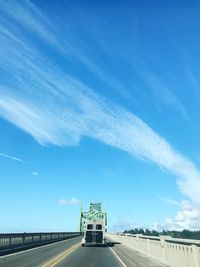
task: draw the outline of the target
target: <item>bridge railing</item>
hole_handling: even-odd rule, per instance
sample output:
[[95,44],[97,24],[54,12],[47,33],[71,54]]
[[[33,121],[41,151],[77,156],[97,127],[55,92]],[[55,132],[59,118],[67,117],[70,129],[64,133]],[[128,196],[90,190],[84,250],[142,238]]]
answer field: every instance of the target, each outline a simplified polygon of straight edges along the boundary
[[80,235],[80,232],[43,232],[39,233],[12,233],[0,234],[0,254],[4,254],[4,252],[9,252],[9,251],[21,248],[31,247],[35,246],[54,242],[59,241],[78,236]]
[[171,267],[200,267],[200,240],[181,239],[177,238],[173,238],[169,236],[161,236],[157,237],[140,235],[120,234],[108,233],[106,236],[114,241],[119,242],[125,245],[131,249],[136,250]]

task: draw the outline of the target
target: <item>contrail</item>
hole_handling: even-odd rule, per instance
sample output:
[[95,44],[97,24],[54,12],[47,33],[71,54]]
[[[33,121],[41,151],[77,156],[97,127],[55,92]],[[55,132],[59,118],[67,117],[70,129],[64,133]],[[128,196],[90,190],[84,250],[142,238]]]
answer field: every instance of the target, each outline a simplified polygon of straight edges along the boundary
[[23,163],[27,163],[21,159],[11,156],[8,155],[3,153],[0,153],[0,156],[10,159]]

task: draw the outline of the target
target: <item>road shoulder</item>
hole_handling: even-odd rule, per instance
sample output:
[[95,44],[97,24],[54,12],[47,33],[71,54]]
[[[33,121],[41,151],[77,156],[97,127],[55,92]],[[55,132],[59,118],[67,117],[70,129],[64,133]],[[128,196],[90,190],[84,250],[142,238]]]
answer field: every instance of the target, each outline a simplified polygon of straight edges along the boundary
[[153,259],[148,257],[141,253],[137,251],[133,250],[122,244],[113,244],[113,248],[111,245],[110,249],[112,249],[126,266],[127,267],[167,267],[167,265],[165,265]]

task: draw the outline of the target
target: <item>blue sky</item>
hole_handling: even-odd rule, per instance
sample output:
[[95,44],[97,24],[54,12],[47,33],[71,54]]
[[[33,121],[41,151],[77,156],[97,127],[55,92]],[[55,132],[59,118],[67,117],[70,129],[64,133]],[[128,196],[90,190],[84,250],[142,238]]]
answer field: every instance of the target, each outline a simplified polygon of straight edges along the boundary
[[110,230],[116,231],[140,226],[158,229],[166,228],[180,229],[184,228],[195,229],[200,228],[200,144],[199,140],[200,88],[199,74],[200,64],[199,13],[200,7],[198,2],[169,1],[99,1],[21,1],[7,0],[0,3],[0,157],[0,214],[3,214],[0,221],[0,232],[21,231],[69,231],[77,229],[81,200],[86,211],[91,201],[100,201],[108,213]]

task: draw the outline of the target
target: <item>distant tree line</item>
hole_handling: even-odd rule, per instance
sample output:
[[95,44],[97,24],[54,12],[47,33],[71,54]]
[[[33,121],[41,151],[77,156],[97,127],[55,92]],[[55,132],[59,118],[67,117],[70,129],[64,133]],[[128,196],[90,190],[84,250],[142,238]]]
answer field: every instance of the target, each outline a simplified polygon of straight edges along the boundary
[[164,230],[159,232],[159,231],[152,230],[140,228],[134,228],[136,229],[129,230],[125,230],[124,233],[135,234],[141,234],[150,236],[154,236],[165,235],[170,236],[174,238],[192,239],[199,239],[200,241],[200,230],[198,231],[192,231],[185,229],[181,231],[177,231],[173,230],[173,231],[168,230]]

